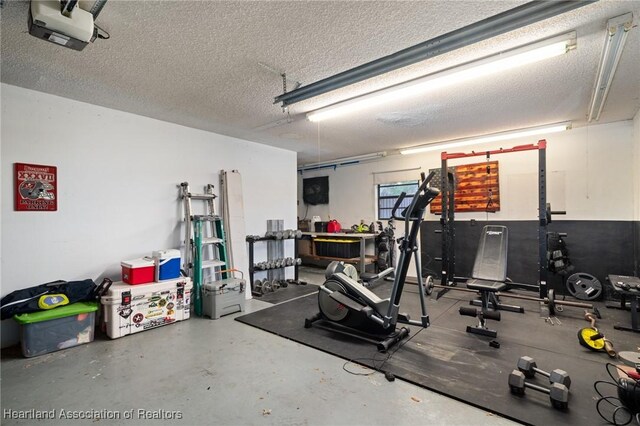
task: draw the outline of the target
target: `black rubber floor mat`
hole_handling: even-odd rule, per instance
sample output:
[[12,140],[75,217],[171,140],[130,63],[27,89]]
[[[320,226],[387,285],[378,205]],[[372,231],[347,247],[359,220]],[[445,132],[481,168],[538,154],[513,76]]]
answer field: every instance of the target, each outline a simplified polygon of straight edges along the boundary
[[[569,424],[573,425],[604,424],[595,409],[594,381],[608,378],[605,371],[605,363],[611,360],[606,354],[592,352],[580,346],[577,340],[577,330],[589,325],[582,317],[584,310],[566,308],[559,318],[561,323],[552,326],[540,317],[538,302],[522,301],[526,314],[502,312],[502,322],[490,321],[490,326],[498,331],[499,348],[489,347],[491,338],[465,333],[466,325],[475,325],[475,318],[459,316],[458,311],[459,306],[467,306],[469,299],[459,292],[451,292],[436,302],[430,298],[427,305],[432,324],[427,330],[411,326],[410,340],[404,342],[384,365],[383,369],[404,380],[519,422],[531,424]],[[237,318],[236,320],[337,356],[372,367],[378,367],[386,355],[378,353],[373,345],[315,327],[304,329],[304,319],[317,313],[317,298],[313,294]],[[516,366],[518,358],[527,354],[535,359],[539,367],[548,371],[558,368],[568,371],[572,380],[568,410],[560,411],[552,408],[547,395],[529,389],[524,397],[511,396],[507,383],[509,374]],[[639,342],[635,334],[613,330],[613,323],[628,321],[629,312],[601,309],[604,318],[597,324],[615,344],[617,350],[634,350]],[[417,318],[420,311],[416,286],[408,286],[403,297],[401,308]],[[531,379],[534,383],[547,385],[544,376]],[[388,290],[387,286],[374,290],[382,296]]]

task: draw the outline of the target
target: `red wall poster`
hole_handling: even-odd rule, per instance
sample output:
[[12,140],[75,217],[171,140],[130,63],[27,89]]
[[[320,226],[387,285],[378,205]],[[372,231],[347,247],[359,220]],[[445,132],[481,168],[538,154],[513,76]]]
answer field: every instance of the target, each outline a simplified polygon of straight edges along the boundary
[[32,164],[14,163],[15,169],[15,211],[57,211],[57,167]]

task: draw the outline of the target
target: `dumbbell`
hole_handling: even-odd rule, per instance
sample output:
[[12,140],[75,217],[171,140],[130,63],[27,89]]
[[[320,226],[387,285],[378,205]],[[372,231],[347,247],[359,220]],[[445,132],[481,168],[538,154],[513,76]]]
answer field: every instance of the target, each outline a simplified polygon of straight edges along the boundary
[[275,280],[273,281],[272,282],[272,287],[273,291],[274,291],[278,290],[281,286],[279,281]]
[[264,294],[268,292],[273,292],[274,290],[273,286],[271,281],[266,280],[263,282],[262,293]]
[[288,266],[292,266],[294,263],[294,259],[290,257],[288,257],[284,260],[286,260],[286,265]]
[[568,406],[569,388],[561,383],[552,383],[550,388],[545,387],[530,383],[525,381],[525,374],[522,372],[514,369],[509,376],[508,381],[511,393],[518,395],[524,395],[526,387],[527,388],[540,392],[545,393],[549,395],[552,406],[557,409],[566,409]]
[[268,231],[265,233],[265,237],[267,238],[271,238],[275,236],[275,232],[273,231]]
[[295,260],[295,264],[297,265],[301,265],[302,261],[302,259],[300,258],[296,258]]
[[261,294],[263,293],[263,282],[259,279],[254,282],[254,291]]
[[288,229],[287,229],[283,231],[283,237],[284,239],[288,239],[291,238],[292,232],[292,230]]
[[564,385],[568,388],[570,388],[571,382],[569,375],[566,371],[559,369],[555,369],[550,373],[549,373],[538,368],[536,362],[530,356],[524,356],[519,359],[517,364],[518,370],[524,374],[526,378],[533,378],[537,373],[549,378],[550,383],[559,383]]
[[275,234],[276,239],[281,240],[279,239],[283,239],[283,232],[281,231],[276,231]]
[[282,259],[276,259],[274,263],[276,268],[280,268],[282,265]]

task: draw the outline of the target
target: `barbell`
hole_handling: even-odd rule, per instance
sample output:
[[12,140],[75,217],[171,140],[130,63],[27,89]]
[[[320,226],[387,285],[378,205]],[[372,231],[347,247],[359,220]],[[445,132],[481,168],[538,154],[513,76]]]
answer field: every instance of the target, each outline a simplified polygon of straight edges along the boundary
[[[498,297],[502,297],[540,302],[544,303],[548,306],[550,315],[554,315],[556,311],[560,311],[563,309],[556,309],[557,306],[565,306],[592,309],[597,317],[601,318],[599,313],[592,304],[577,302],[557,300],[555,298],[555,292],[551,289],[549,289],[547,298],[540,298],[529,296],[506,293],[498,292],[493,293]],[[462,291],[472,293],[476,293],[479,291],[466,288],[462,288],[454,286],[447,286],[435,284],[432,276],[427,276],[424,282],[425,293],[428,295],[432,294],[434,288]]]

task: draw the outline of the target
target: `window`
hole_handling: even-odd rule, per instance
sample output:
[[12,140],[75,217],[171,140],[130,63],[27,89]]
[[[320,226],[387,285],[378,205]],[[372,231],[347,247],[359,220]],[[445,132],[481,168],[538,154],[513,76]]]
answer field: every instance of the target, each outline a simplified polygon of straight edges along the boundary
[[418,181],[407,181],[391,184],[379,184],[377,189],[378,191],[378,219],[382,220],[391,218],[392,209],[401,193],[404,192],[407,194],[405,198],[398,209],[398,213],[410,204],[412,197],[418,189],[419,185]]

